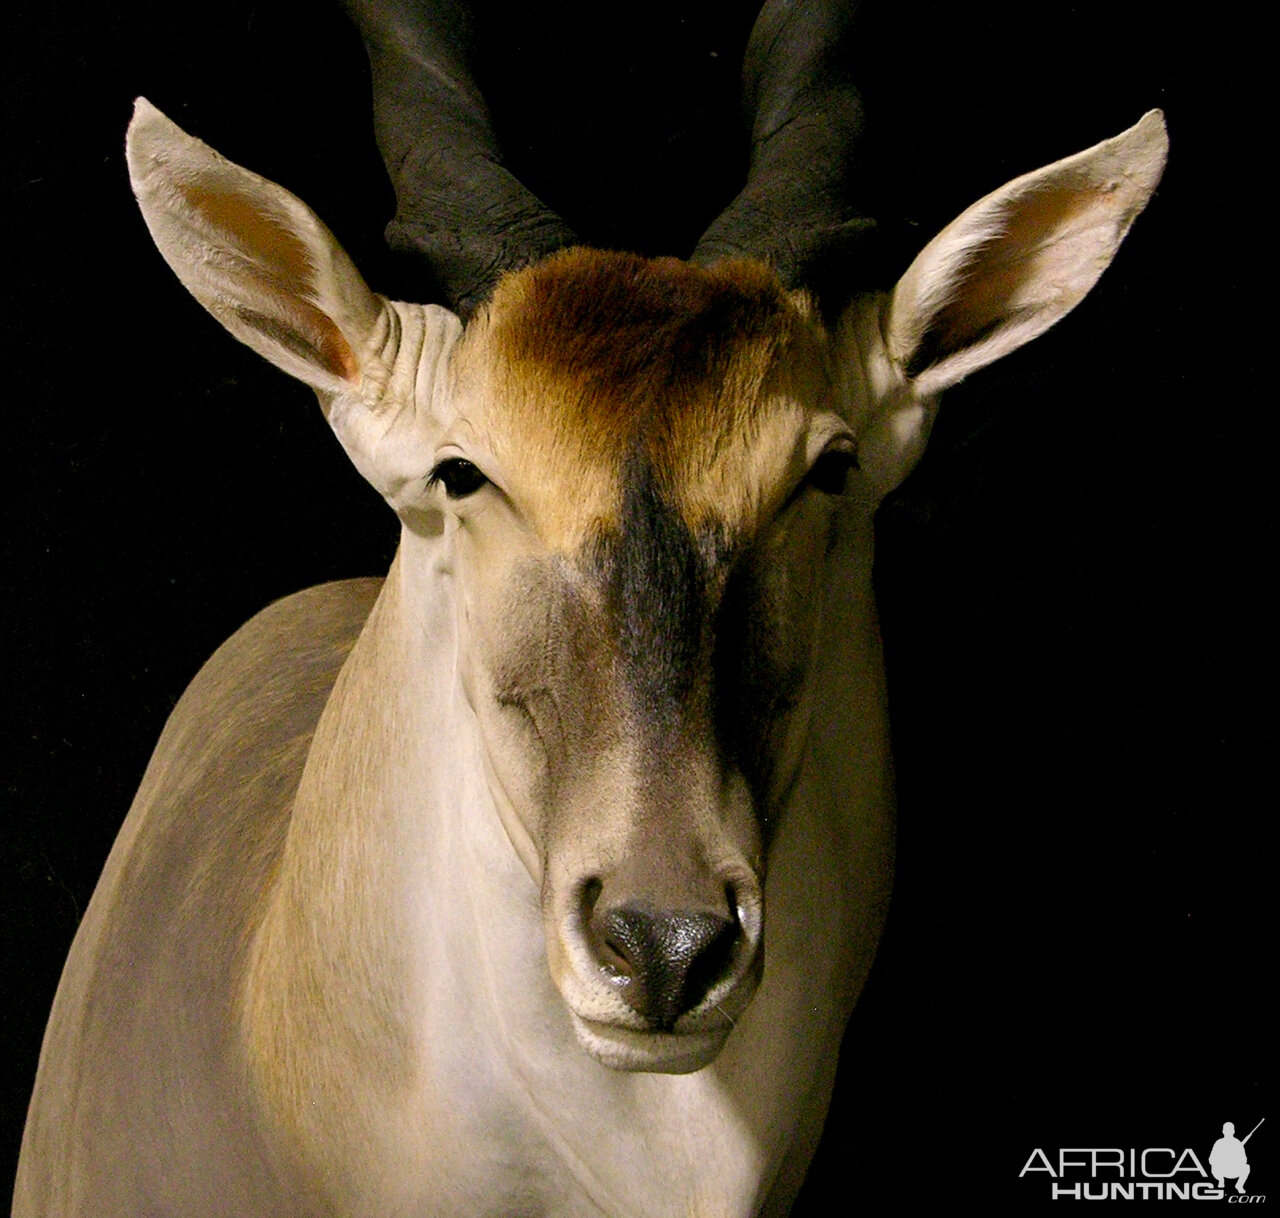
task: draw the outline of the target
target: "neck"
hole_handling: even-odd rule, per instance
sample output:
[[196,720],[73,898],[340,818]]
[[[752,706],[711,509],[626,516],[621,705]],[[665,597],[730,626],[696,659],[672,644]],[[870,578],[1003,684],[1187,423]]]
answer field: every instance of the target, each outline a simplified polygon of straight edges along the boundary
[[[521,976],[533,962],[546,980],[537,892],[502,831],[478,763],[479,741],[472,714],[457,686],[451,586],[434,568],[429,550],[441,543],[406,532],[386,584],[321,716],[293,805],[287,839],[251,950],[243,1014],[255,1087],[270,1113],[269,1126],[291,1130],[299,1145],[283,1148],[291,1159],[323,1163],[337,1179],[359,1165],[338,1162],[354,1143],[376,1153],[368,1138],[350,1138],[353,1123],[398,1139],[397,1113],[406,1124],[423,1120],[424,1091],[441,1068],[427,1059],[434,1046],[451,1041],[438,1024],[494,1008],[493,975],[465,965],[481,954]],[[481,908],[489,900],[504,904],[503,941],[486,943],[501,932]],[[332,1193],[333,1180],[316,1182]]]

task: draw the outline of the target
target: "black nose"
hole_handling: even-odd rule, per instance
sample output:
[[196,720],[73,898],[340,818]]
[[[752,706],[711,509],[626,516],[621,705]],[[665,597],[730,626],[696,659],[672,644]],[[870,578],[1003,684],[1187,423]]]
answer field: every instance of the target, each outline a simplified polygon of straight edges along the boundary
[[589,919],[589,940],[596,959],[612,975],[625,1001],[657,1029],[670,1030],[678,1017],[698,1005],[726,969],[741,930],[735,920],[714,912],[661,910],[640,901],[607,908],[598,902]]

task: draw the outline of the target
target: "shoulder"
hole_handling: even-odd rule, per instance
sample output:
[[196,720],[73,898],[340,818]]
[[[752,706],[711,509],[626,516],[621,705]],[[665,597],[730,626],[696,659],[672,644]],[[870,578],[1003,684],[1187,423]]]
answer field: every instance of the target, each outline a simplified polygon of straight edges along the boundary
[[289,707],[327,697],[336,675],[364,625],[383,583],[381,579],[356,579],[322,584],[288,596],[264,608],[222,644],[196,675],[174,709],[161,740],[162,749],[170,736],[193,729],[217,732],[230,720],[250,719],[264,727],[263,719],[287,712]]

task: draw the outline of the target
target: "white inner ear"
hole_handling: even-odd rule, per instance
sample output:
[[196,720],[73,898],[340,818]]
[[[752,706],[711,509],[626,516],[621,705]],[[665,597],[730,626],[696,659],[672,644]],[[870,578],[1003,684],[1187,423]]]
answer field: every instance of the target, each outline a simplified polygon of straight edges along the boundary
[[914,382],[920,395],[932,395],[1037,336],[1072,309],[1095,284],[1158,183],[1168,151],[1162,114],[1153,110],[1129,130],[1092,148],[1010,182],[969,208],[924,248],[894,289],[885,335],[889,356]]
[[138,100],[126,143],[131,180],[149,230],[163,256],[186,287],[233,334],[277,366],[323,392],[336,393],[359,382],[361,356],[385,306],[368,288],[333,236],[308,207],[284,189],[232,163],[181,130],[144,99]]

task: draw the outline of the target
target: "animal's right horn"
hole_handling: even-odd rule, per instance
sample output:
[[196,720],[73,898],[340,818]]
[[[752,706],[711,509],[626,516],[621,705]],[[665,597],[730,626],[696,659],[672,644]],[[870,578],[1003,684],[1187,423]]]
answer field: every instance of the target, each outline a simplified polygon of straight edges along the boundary
[[432,282],[423,287],[424,298],[434,285],[454,310],[465,317],[486,299],[500,276],[577,241],[574,232],[505,168],[486,105],[472,77],[470,62],[473,21],[468,0],[343,0],[364,39],[371,65],[376,139],[397,196],[396,214],[385,232],[390,247],[419,257]]
[[852,76],[857,0],[767,0],[754,26],[744,59],[742,81],[744,114],[752,130],[747,184],[702,236],[691,259],[704,265],[732,257],[752,257],[769,263],[786,286],[823,289],[827,282],[842,284],[842,292],[867,285],[876,225],[858,206],[856,189],[857,151],[863,128],[863,106]]

